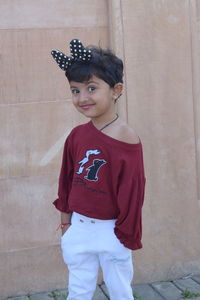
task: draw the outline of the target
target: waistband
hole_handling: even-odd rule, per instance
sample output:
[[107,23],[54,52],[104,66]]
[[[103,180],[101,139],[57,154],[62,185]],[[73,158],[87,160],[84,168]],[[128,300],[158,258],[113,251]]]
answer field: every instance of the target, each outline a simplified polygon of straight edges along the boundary
[[77,222],[81,224],[85,224],[84,223],[93,225],[98,224],[115,224],[116,220],[116,219],[105,220],[93,218],[88,217],[78,213],[74,212],[73,211],[72,218],[72,223]]

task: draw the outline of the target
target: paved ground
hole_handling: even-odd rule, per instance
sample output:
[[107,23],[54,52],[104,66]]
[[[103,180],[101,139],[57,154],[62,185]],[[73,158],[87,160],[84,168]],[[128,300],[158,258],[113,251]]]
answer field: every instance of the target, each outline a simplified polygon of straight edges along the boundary
[[[133,293],[135,296],[135,300],[176,300],[189,299],[200,300],[200,275],[193,276],[191,275],[184,278],[172,281],[162,282],[157,282],[150,284],[141,284],[133,286]],[[66,300],[66,296],[67,292],[64,290],[60,290],[58,291],[52,291],[44,293],[37,294],[5,299],[6,300],[62,300]],[[107,290],[104,284],[97,287],[93,300],[108,300],[109,298]]]

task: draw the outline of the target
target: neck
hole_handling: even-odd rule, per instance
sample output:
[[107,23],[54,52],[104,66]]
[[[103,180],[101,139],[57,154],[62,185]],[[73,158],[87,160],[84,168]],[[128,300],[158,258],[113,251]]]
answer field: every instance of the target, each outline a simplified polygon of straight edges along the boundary
[[112,114],[106,117],[99,119],[100,118],[96,119],[91,119],[91,120],[93,124],[98,130],[102,130],[102,128],[109,126],[111,122],[112,123],[115,122],[118,118],[118,114],[116,113],[112,113]]

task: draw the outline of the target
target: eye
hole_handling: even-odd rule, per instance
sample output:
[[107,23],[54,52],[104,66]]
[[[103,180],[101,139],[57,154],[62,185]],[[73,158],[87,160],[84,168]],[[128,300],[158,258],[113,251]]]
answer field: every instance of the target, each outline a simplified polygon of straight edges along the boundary
[[79,90],[77,89],[71,89],[71,93],[74,94],[74,95],[79,93]]
[[88,87],[88,91],[91,92],[92,92],[97,88],[93,86],[89,86],[91,87]]

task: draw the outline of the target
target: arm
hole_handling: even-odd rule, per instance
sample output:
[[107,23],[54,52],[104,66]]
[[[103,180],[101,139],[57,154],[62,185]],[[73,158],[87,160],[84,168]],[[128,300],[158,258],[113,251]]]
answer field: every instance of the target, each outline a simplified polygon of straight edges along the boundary
[[117,199],[119,212],[115,226],[115,233],[119,240],[128,248],[134,250],[142,248],[141,238],[142,236],[142,209],[144,198],[146,177],[145,176],[143,162],[142,148],[141,148],[127,156],[121,169],[120,176]]
[[61,212],[61,224],[63,224],[70,223],[66,225],[61,227],[62,232],[62,236],[64,234],[71,225],[71,217],[72,213],[67,213]]
[[140,176],[124,184],[121,185],[119,190],[118,199],[119,214],[116,223],[115,229],[115,233],[119,240],[128,248],[134,250],[142,248],[141,237],[142,239],[142,209],[144,198],[145,178]]
[[68,198],[71,188],[71,186],[73,178],[73,163],[71,147],[71,135],[69,135],[65,143],[64,148],[60,173],[58,187],[58,197],[53,203],[58,210],[64,213],[71,213],[68,203]]

